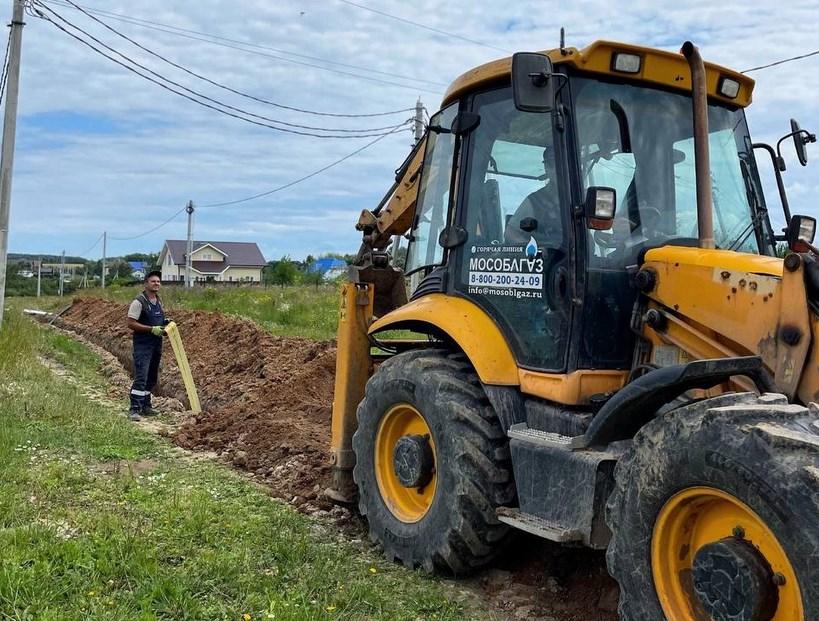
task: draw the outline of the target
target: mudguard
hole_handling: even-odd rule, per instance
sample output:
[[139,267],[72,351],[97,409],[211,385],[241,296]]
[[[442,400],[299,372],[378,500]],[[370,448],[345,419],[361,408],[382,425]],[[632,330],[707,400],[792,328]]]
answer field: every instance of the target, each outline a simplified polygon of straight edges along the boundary
[[761,393],[771,391],[773,387],[772,380],[764,368],[760,356],[697,360],[687,364],[656,369],[628,384],[607,401],[594,418],[585,434],[572,440],[572,449],[604,446],[614,441],[632,438],[641,427],[653,419],[661,407],[691,389],[707,389],[726,381],[732,376],[742,375],[752,379]]

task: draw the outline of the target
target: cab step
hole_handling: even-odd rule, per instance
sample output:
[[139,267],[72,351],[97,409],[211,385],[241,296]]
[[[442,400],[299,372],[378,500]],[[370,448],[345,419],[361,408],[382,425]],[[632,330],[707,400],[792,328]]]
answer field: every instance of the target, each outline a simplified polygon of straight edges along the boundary
[[517,439],[537,445],[552,448],[560,448],[571,451],[572,437],[528,427],[526,423],[512,425],[508,432],[509,439]]
[[499,520],[515,528],[551,541],[562,543],[579,541],[583,540],[582,532],[577,529],[568,529],[531,514],[523,513],[518,508],[500,507],[496,509],[496,514]]
[[611,535],[604,521],[605,504],[613,486],[613,472],[618,456],[614,451],[589,449],[573,450],[573,437],[554,432],[531,428],[525,423],[512,425],[508,432],[513,472],[518,498],[518,508],[501,510],[497,515],[500,520],[514,527],[556,542],[581,541],[588,546],[599,549],[605,548]]

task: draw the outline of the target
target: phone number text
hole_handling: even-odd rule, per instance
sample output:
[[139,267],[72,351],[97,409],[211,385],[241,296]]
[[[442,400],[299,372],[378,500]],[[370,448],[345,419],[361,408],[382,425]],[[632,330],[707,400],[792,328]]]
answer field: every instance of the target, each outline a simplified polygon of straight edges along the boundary
[[543,285],[543,274],[519,273],[472,272],[469,272],[469,285],[483,285],[495,287],[508,288],[541,289]]

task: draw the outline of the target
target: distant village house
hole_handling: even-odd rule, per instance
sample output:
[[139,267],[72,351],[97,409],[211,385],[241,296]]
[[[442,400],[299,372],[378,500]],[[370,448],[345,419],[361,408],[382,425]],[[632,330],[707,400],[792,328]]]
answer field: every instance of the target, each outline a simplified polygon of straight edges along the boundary
[[131,277],[133,280],[137,280],[141,281],[144,280],[148,267],[148,263],[144,261],[129,261],[128,263],[131,269]]
[[339,258],[327,258],[320,258],[307,267],[309,272],[317,272],[321,274],[324,280],[328,281],[333,280],[347,273],[347,263]]
[[[60,274],[61,268],[65,278],[73,278],[77,272],[83,271],[86,267],[84,263],[66,263],[61,266],[61,263],[47,263],[45,262],[41,264],[41,274],[43,277],[47,277]],[[31,269],[33,275],[36,273],[35,269]]]
[[[194,241],[191,257],[193,281],[198,282],[261,282],[263,268],[267,264],[256,243],[245,242]],[[185,281],[187,240],[166,240],[159,256],[163,282]]]

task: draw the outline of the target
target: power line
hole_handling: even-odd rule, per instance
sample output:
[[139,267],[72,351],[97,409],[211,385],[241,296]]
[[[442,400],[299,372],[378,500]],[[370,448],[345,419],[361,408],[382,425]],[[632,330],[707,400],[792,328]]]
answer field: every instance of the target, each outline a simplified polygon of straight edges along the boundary
[[152,233],[161,228],[165,226],[175,219],[178,215],[185,211],[186,207],[184,207],[176,212],[169,218],[160,224],[144,232],[134,236],[124,237],[113,237],[109,236],[109,239],[119,241],[128,241],[140,238]]
[[456,34],[425,25],[402,17],[396,16],[374,8],[359,4],[350,0],[338,0],[344,3],[397,21],[415,26],[432,32],[461,40],[508,54],[512,52],[508,50],[504,49]]
[[123,59],[162,80],[188,92],[195,96],[223,107],[248,116],[284,126],[319,131],[355,134],[367,133],[367,137],[373,136],[377,132],[394,129],[397,124],[385,127],[360,129],[327,128],[291,123],[256,114],[230,105],[210,97],[163,76],[108,45],[64,18],[51,8],[43,7],[48,11],[69,26]]
[[[394,131],[379,137],[367,144],[323,167],[288,183],[267,191],[243,198],[229,201],[200,205],[199,208],[222,207],[250,201],[284,190],[324,172],[351,158],[399,130]],[[144,232],[134,236],[124,237],[109,237],[108,239],[119,241],[127,241],[137,239],[145,236],[167,225],[183,212],[187,207],[183,207],[162,223]]]
[[[248,47],[284,54],[337,66],[366,71],[370,74],[377,74],[422,83],[439,86],[447,86],[444,83],[345,63],[298,53],[194,30],[191,30],[132,17],[99,9],[84,8],[90,12],[129,24],[188,39],[237,50],[271,59],[304,66],[372,82],[440,95],[440,92],[396,82],[339,70],[311,63],[257,51]],[[326,113],[293,108],[296,111],[323,116],[350,117],[354,118],[361,117],[384,116],[400,112],[396,111],[381,113],[350,115]],[[47,3],[71,8],[64,0],[41,0]]]
[[[151,55],[172,66],[186,73],[215,86],[245,98],[279,108],[303,111],[289,106],[282,106],[272,101],[246,93],[211,79],[181,65],[144,46],[130,37],[120,32],[100,19],[92,15],[70,0],[65,0],[72,6],[108,30]],[[259,118],[291,127],[299,127],[303,129],[311,129],[323,131],[332,131],[346,133],[361,133],[365,131],[371,132],[392,129],[395,125],[387,127],[377,127],[365,130],[355,130],[334,128],[316,127],[308,125],[300,125],[263,117]],[[409,108],[403,111],[411,110]]]
[[83,257],[97,246],[102,239],[104,234],[105,233],[101,234],[91,246],[82,252],[75,255],[71,255],[69,256],[74,256]]
[[9,30],[9,36],[7,42],[4,59],[2,71],[2,76],[0,79],[0,102],[2,102],[4,97],[6,83],[8,72],[9,57],[11,40],[11,27]]
[[806,58],[817,55],[819,55],[819,50],[799,55],[752,68],[742,71],[743,74],[771,67]]
[[398,130],[394,131],[378,138],[335,161],[319,169],[300,178],[270,190],[243,198],[234,200],[217,203],[212,203],[198,206],[201,208],[219,207],[232,205],[250,201],[267,196],[291,187],[297,184],[313,177],[351,158],[377,143]]
[[[134,65],[158,77],[158,80],[142,73],[128,65],[107,54],[79,36],[71,32],[37,9],[34,9],[38,16],[97,53],[137,75],[183,98],[220,113],[252,124],[287,133],[323,138],[343,139],[362,138],[384,135],[387,133],[361,133],[342,135],[319,134],[289,129],[254,120],[243,115],[263,119],[271,122],[289,126],[294,124],[287,123],[251,113],[216,100],[179,84],[153,71],[103,43],[63,18],[52,9],[47,8],[38,1],[41,6],[74,29],[84,34],[104,47],[110,50]],[[168,86],[159,81],[163,80],[168,83],[189,92],[206,101],[202,101]],[[382,129],[397,129],[408,124],[410,119],[400,124],[387,127]],[[321,128],[316,128],[323,131],[337,131],[341,132],[364,131],[370,130],[333,130]],[[235,110],[241,114],[235,114],[227,110]],[[217,105],[210,105],[207,100]]]
[[[207,37],[216,41],[195,38],[201,40],[218,45],[217,41],[223,41],[274,52],[317,61],[332,65],[340,66],[407,80],[441,86],[447,86],[443,83],[415,76],[409,76],[380,70],[369,67],[351,64],[277,48],[248,41],[239,40],[199,31],[148,20],[100,9],[93,9],[87,6],[77,5],[89,12],[134,25],[176,35],[186,33]],[[49,4],[55,4],[69,8],[71,7],[67,0],[41,0]],[[325,67],[317,67],[329,71],[336,71]],[[275,57],[271,57],[281,60],[291,60]],[[367,77],[357,75],[354,77]]]
[[[188,74],[224,90],[254,101],[279,108],[311,114],[317,114],[323,116],[334,116],[349,118],[354,118],[391,115],[414,110],[410,108],[384,113],[362,115],[344,114],[346,115],[337,114],[319,113],[281,104],[243,92],[202,75],[169,59],[146,47],[137,41],[122,33],[100,19],[94,16],[71,0],[64,0],[70,5],[110,31],[131,43],[135,46],[168,64]],[[292,126],[312,129],[325,129],[307,126],[294,125]],[[372,131],[390,128],[376,128]],[[334,129],[331,131],[348,131]]]

